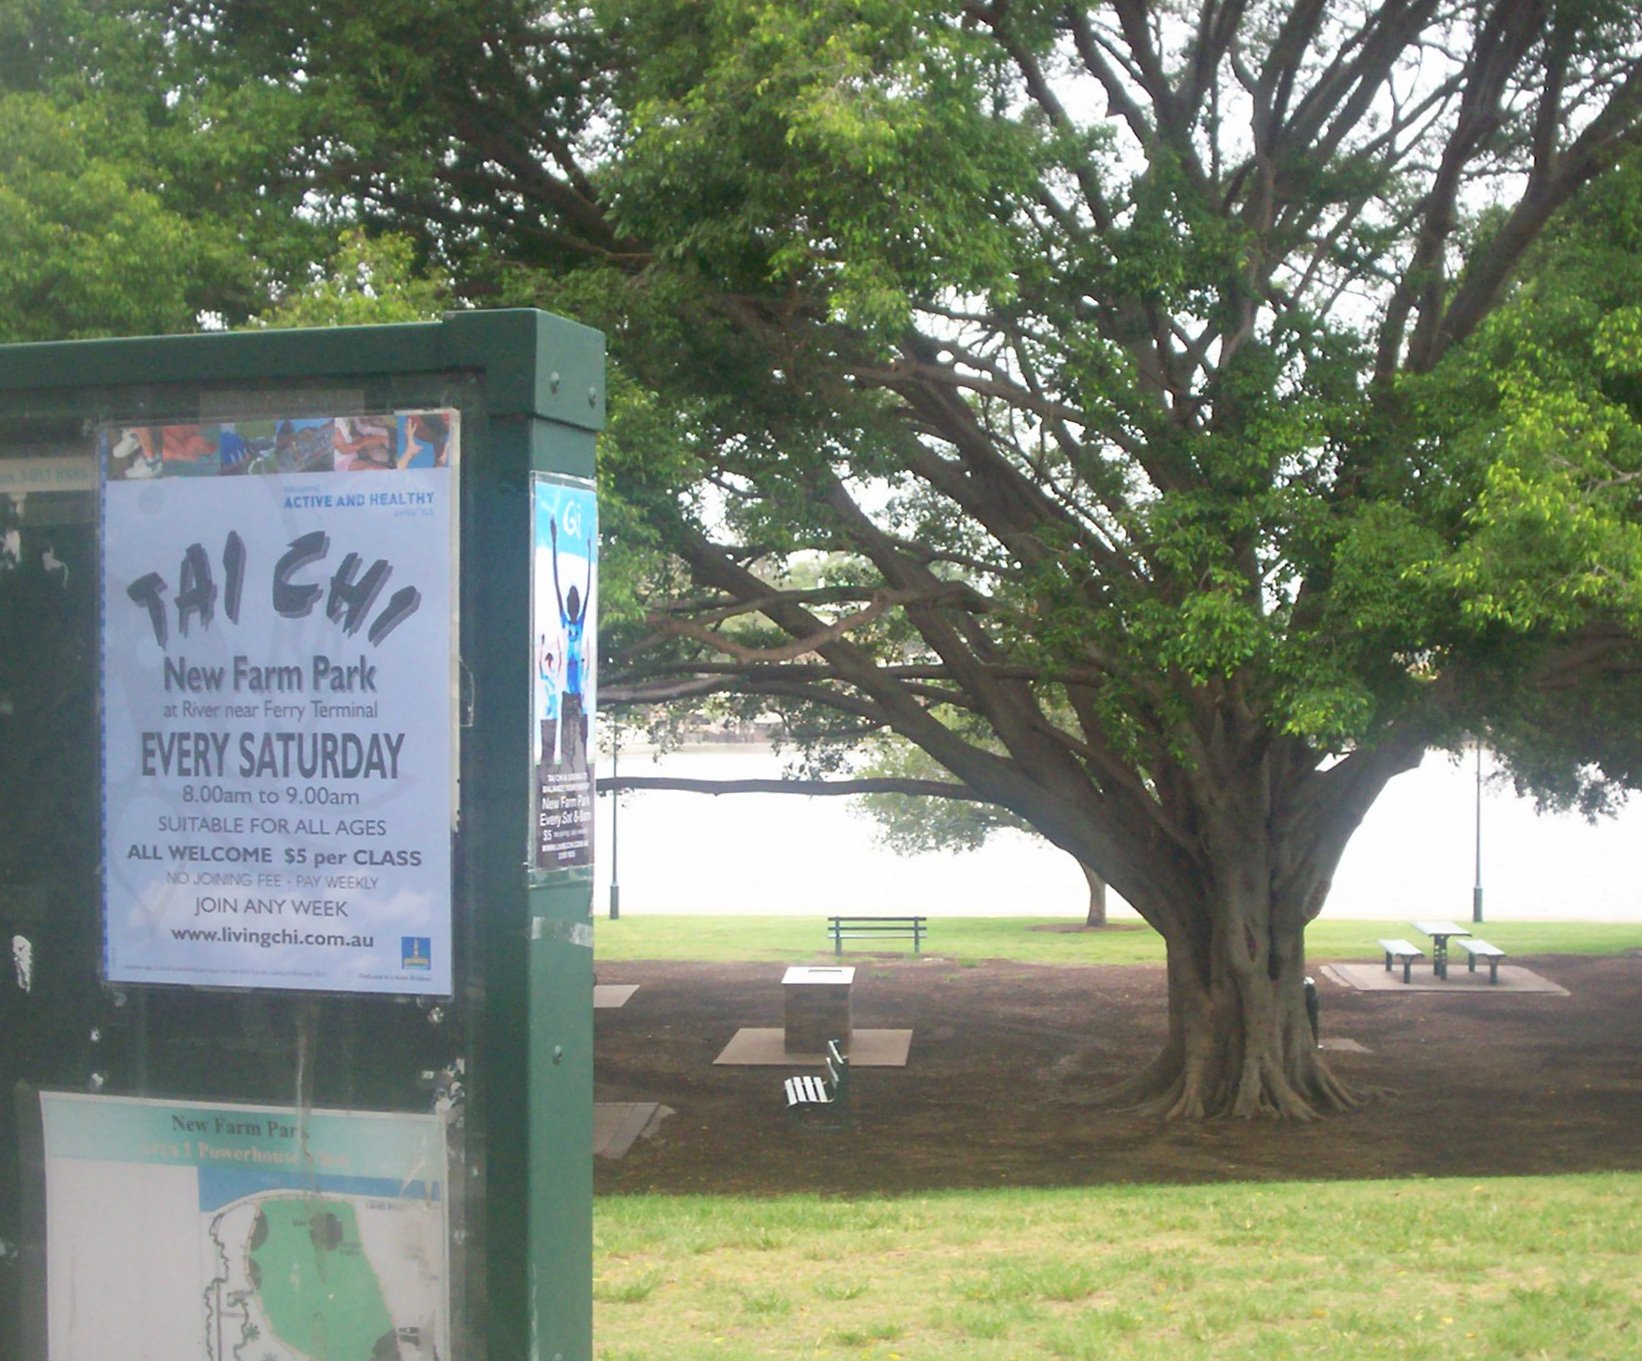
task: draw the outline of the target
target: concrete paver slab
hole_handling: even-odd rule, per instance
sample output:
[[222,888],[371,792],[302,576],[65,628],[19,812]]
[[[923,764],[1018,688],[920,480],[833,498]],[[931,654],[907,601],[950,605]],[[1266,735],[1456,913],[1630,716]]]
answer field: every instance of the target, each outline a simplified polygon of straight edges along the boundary
[[656,1102],[632,1103],[594,1103],[593,1149],[595,1156],[618,1159],[624,1155],[635,1141],[672,1111]]
[[1475,995],[1539,994],[1568,995],[1568,990],[1519,964],[1499,966],[1497,984],[1490,984],[1486,968],[1472,972],[1451,962],[1446,978],[1435,977],[1428,963],[1423,969],[1416,964],[1409,983],[1403,983],[1401,967],[1388,972],[1381,963],[1332,963],[1323,966],[1321,972],[1334,981],[1360,991],[1394,991]]
[[[715,1065],[764,1066],[820,1065],[825,1061],[822,1053],[791,1052],[786,1049],[783,1028],[744,1028],[737,1031],[729,1043],[714,1061]],[[867,1029],[855,1028],[846,1052],[852,1067],[903,1067],[907,1065],[913,1031],[909,1029]]]
[[616,1009],[622,1007],[638,991],[640,984],[595,984],[593,1003],[595,1009]]

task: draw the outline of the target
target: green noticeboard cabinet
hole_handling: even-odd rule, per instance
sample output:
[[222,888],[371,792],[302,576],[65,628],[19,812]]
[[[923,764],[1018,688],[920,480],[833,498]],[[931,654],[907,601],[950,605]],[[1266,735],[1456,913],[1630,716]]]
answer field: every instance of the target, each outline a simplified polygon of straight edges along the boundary
[[553,315],[522,310],[454,314],[431,324],[0,346],[0,1125],[0,1354],[38,1361],[297,1359],[312,1361],[589,1361],[591,1354],[592,747],[596,718],[597,522],[593,446],[604,415],[603,337]]

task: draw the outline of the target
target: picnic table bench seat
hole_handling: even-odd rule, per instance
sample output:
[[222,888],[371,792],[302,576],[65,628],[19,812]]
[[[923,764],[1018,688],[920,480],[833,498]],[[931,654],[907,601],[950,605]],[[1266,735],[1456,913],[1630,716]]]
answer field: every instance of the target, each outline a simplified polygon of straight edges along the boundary
[[1402,963],[1404,984],[1411,982],[1411,967],[1413,962],[1424,957],[1424,951],[1407,940],[1399,938],[1388,938],[1377,941],[1384,954],[1386,971],[1392,971],[1394,961]]
[[1457,943],[1468,953],[1468,967],[1471,972],[1475,972],[1478,958],[1487,959],[1490,975],[1489,980],[1490,984],[1497,984],[1498,968],[1500,960],[1505,957],[1505,951],[1487,942],[1474,938],[1460,938]]
[[915,955],[921,953],[921,940],[926,931],[927,917],[920,915],[892,916],[870,915],[833,915],[828,918],[830,935],[835,949],[835,956],[841,955],[845,939],[861,939],[908,938],[912,940]]
[[817,1128],[840,1129],[850,1123],[849,1061],[835,1040],[826,1043],[825,1076],[802,1074],[787,1078],[784,1083],[787,1113],[795,1120]]

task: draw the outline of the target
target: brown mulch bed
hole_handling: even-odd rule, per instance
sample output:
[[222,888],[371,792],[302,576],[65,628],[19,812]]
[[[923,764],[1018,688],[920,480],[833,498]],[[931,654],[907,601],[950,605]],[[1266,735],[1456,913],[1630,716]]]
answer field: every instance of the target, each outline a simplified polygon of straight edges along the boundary
[[1331,1052],[1333,1070],[1371,1099],[1359,1110],[1310,1123],[1228,1121],[1173,1123],[1100,1109],[1092,1098],[1150,1058],[1161,1043],[1165,1019],[1163,971],[1153,966],[1042,966],[993,961],[969,968],[933,959],[855,955],[854,1025],[915,1030],[907,1067],[855,1069],[853,1129],[833,1135],[793,1129],[782,1108],[783,1067],[715,1067],[713,1061],[739,1027],[782,1025],[781,965],[636,962],[600,966],[600,982],[642,985],[625,1007],[595,1013],[595,1094],[598,1101],[657,1101],[674,1111],[618,1160],[596,1159],[598,1191],[897,1193],[984,1186],[1494,1175],[1642,1169],[1642,954],[1614,958],[1546,956],[1519,961],[1569,990],[1571,996],[1356,992],[1320,977],[1323,1038],[1356,1040],[1367,1052]]

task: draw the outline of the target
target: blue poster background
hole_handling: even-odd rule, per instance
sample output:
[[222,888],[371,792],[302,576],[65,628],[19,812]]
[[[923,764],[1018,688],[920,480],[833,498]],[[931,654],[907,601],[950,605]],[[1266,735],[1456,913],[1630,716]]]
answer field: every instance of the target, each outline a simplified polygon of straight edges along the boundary
[[537,476],[532,483],[533,549],[532,730],[530,736],[534,788],[532,864],[540,871],[575,869],[592,865],[594,778],[592,753],[595,737],[597,633],[597,503],[593,486],[583,481]]

